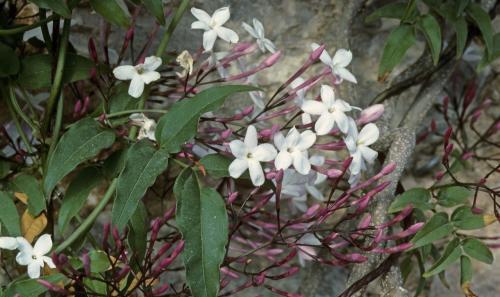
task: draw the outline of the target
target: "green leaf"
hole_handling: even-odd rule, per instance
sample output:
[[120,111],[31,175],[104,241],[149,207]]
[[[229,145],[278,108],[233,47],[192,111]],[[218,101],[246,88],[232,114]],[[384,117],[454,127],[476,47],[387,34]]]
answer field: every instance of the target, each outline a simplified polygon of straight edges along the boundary
[[451,186],[440,190],[438,194],[438,204],[445,207],[451,207],[466,203],[471,193],[467,188],[459,186]]
[[118,178],[117,188],[117,192],[112,211],[112,222],[119,230],[123,230],[134,213],[141,199],[144,195],[149,187],[153,185],[159,175],[167,168],[169,154],[163,149],[157,150],[149,140],[141,140],[133,145],[129,150],[127,154],[127,158],[125,166],[122,172]]
[[402,210],[411,204],[415,208],[423,210],[428,210],[433,208],[429,201],[431,197],[430,193],[427,189],[423,188],[413,188],[397,196],[390,206],[389,209],[389,213],[397,212]]
[[[110,270],[111,266],[108,255],[104,251],[96,250],[91,250],[88,254],[90,261],[90,269],[91,273],[101,273]],[[69,261],[72,266],[76,269],[80,269],[84,267],[83,266],[81,259],[75,257],[71,257]]]
[[73,125],[62,137],[58,143],[53,153],[49,158],[48,166],[44,184],[45,194],[50,194],[57,183],[81,163],[97,155],[103,149],[110,147],[115,142],[115,135],[113,131],[101,127],[98,122],[91,118],[84,118]]
[[440,259],[437,260],[430,268],[430,269],[423,274],[423,277],[429,277],[438,273],[442,271],[452,264],[460,258],[462,251],[461,253],[460,243],[459,239],[455,238],[448,244]]
[[90,4],[95,11],[102,16],[109,22],[116,25],[124,27],[128,27],[130,24],[130,14],[126,6],[122,0],[108,0],[104,1],[100,0],[90,0]]
[[14,179],[12,183],[13,187],[16,192],[22,192],[28,196],[28,209],[30,214],[34,216],[38,216],[46,207],[45,201],[46,201],[45,197],[40,184],[38,180],[34,177],[30,175],[26,174],[18,174]]
[[437,213],[426,223],[422,229],[418,231],[412,239],[411,242],[413,245],[412,249],[424,246],[437,240],[447,236],[452,232],[453,228],[452,224],[448,223],[448,217],[446,213]]
[[14,50],[10,47],[0,42],[0,78],[2,77],[6,77],[17,74],[19,71],[20,65],[19,60]]
[[472,266],[470,258],[464,255],[462,255],[461,258],[461,270],[460,281],[461,285],[468,283],[472,280],[472,276],[473,272]]
[[462,246],[465,253],[471,257],[488,264],[492,264],[494,259],[493,255],[489,248],[483,243],[479,240],[474,238],[467,238],[462,242]]
[[64,0],[29,0],[34,3],[41,8],[49,9],[66,18],[70,18],[71,16],[71,12]]
[[434,65],[438,63],[441,50],[441,30],[438,22],[432,15],[428,14],[421,17],[418,22],[418,28],[423,32],[425,37],[433,59]]
[[487,12],[482,9],[481,6],[475,3],[470,3],[467,7],[466,12],[467,10],[468,15],[472,18],[479,28],[482,34],[483,39],[486,45],[487,51],[491,54],[494,50],[493,38],[494,32],[492,25],[492,22]]
[[[5,294],[6,297],[12,297],[16,296],[27,297],[31,297],[38,296],[48,291],[48,289],[37,282],[37,279],[20,279],[10,283],[7,287]],[[66,283],[67,279],[63,274],[59,273],[43,276],[39,278],[55,284],[62,281]]]
[[147,238],[148,226],[147,219],[148,217],[146,209],[143,203],[139,202],[138,206],[135,211],[130,220],[129,224],[129,228],[128,243],[136,258],[131,262],[141,263],[146,251],[147,243]]
[[207,173],[210,177],[217,178],[228,177],[229,175],[228,169],[230,164],[233,161],[223,155],[217,154],[210,154],[203,157],[200,162],[204,167]]
[[470,230],[482,228],[486,225],[483,216],[472,213],[471,208],[467,206],[463,206],[454,210],[451,217],[451,221],[456,228],[464,230]]
[[186,207],[177,208],[177,212],[176,217],[178,226],[181,231],[185,244],[184,250],[182,256],[186,270],[186,279],[194,297],[214,297],[218,295],[220,277],[219,270],[225,254],[225,247],[228,235],[228,220],[224,202],[222,198],[215,190],[208,188],[204,188],[200,189],[197,178],[195,173],[191,171],[190,175],[184,183],[181,194],[177,199],[184,205],[190,205]]
[[147,10],[154,16],[161,25],[165,25],[166,21],[165,23],[164,9],[162,0],[143,0],[143,3]]
[[105,176],[109,179],[112,179],[118,176],[122,171],[125,165],[127,156],[128,148],[123,148],[125,149],[118,150],[114,152],[111,156],[106,159],[103,164],[103,172]]
[[155,135],[161,146],[171,153],[178,152],[184,143],[194,137],[197,131],[198,119],[202,114],[216,109],[222,105],[228,96],[239,92],[247,92],[257,89],[251,86],[233,85],[227,85],[225,86],[213,87],[199,93],[190,99],[185,99],[174,104],[167,114],[163,115],[160,119],[156,128]]
[[[137,109],[139,101],[135,98],[131,97],[128,93],[128,85],[123,84],[119,84],[116,89],[115,93],[110,97],[109,102],[109,112],[111,114],[128,110]],[[118,117],[114,117],[110,119],[111,123],[114,125],[121,125],[127,123],[129,119],[130,114],[129,114]]]
[[78,214],[84,205],[91,191],[100,184],[103,178],[99,170],[94,167],[88,167],[79,172],[71,182],[66,191],[59,211],[58,220],[59,231],[64,232],[70,221],[73,218]]
[[464,17],[459,17],[454,23],[454,25],[456,33],[456,44],[457,42],[456,49],[456,54],[457,58],[462,56],[463,53],[466,45],[468,33],[468,26],[466,21]]
[[375,11],[365,18],[365,22],[370,23],[368,22],[373,22],[380,18],[387,18],[402,19],[405,14],[406,8],[406,4],[404,3],[389,3],[375,10]]
[[0,207],[0,221],[7,231],[8,235],[13,236],[21,236],[19,215],[13,200],[12,199],[10,194],[9,196],[6,192],[0,191],[0,205],[3,207]]
[[[18,81],[22,87],[30,90],[50,87],[52,83],[52,59],[50,55],[42,54],[37,54],[35,55],[28,56],[21,60],[21,70],[19,74]],[[74,54],[67,54],[65,64],[64,72],[62,80],[63,83],[68,83],[86,79],[90,77],[91,68],[95,67],[94,63],[90,60],[84,57]]]
[[465,9],[468,5],[470,1],[471,0],[458,0],[457,2],[458,5],[456,6],[457,10],[456,14],[457,16],[461,16],[463,13]]
[[385,44],[379,68],[379,80],[384,80],[390,73],[396,65],[398,65],[408,49],[414,44],[416,40],[415,35],[414,28],[409,25],[404,24],[392,30],[389,35]]

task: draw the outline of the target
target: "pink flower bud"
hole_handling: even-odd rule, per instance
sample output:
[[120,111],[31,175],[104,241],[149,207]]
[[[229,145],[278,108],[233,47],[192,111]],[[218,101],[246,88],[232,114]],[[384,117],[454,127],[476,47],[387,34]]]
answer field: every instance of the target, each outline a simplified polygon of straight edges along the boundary
[[126,33],[125,38],[126,41],[129,41],[133,39],[134,35],[134,31],[135,31],[134,27],[130,27]]
[[253,43],[245,42],[241,42],[234,45],[231,50],[233,52],[245,52],[245,51],[253,46]]
[[281,266],[287,263],[292,260],[296,256],[298,252],[297,249],[293,249],[286,257],[281,260],[277,262],[276,261],[276,266]]
[[434,177],[437,181],[441,180],[444,176],[447,173],[444,171],[440,171],[436,173]]
[[327,169],[327,174],[328,178],[336,178],[342,175],[343,173],[343,171],[336,169],[329,169],[328,171]]
[[383,253],[390,254],[395,253],[402,252],[411,248],[414,245],[411,243],[404,243],[396,246],[385,248],[381,248],[379,247],[372,250],[373,253]]
[[436,132],[437,128],[437,125],[435,120],[434,117],[431,121],[431,130],[432,132]]
[[254,108],[253,104],[252,106],[249,106],[245,108],[244,109],[242,113],[245,117],[246,116],[252,113],[254,109]]
[[339,141],[337,142],[333,142],[322,144],[315,144],[314,147],[318,149],[323,150],[338,151],[343,149],[346,147],[344,142],[343,141]]
[[221,267],[220,270],[223,274],[234,279],[238,279],[241,277],[238,274],[232,271],[228,268],[226,267]]
[[68,292],[63,288],[61,288],[45,280],[41,279],[37,279],[36,281],[41,285],[47,288],[49,291],[66,296],[67,296]]
[[175,214],[176,208],[174,205],[173,207],[169,209],[164,213],[163,218],[163,222],[167,222],[168,221],[172,218],[173,218]]
[[106,223],[103,228],[103,239],[102,244],[105,251],[109,250],[108,249],[108,241],[110,230],[110,224],[108,223]]
[[361,112],[360,116],[357,120],[358,124],[362,125],[368,123],[373,122],[380,118],[384,112],[384,105],[382,104],[375,104],[365,109]]
[[238,192],[233,192],[228,196],[227,201],[228,199],[228,203],[232,204],[237,198],[239,194]]
[[472,213],[477,214],[481,214],[485,211],[483,209],[476,207],[472,207],[471,209]]
[[94,62],[94,63],[98,63],[98,56],[96,48],[94,41],[92,37],[90,37],[88,41],[88,47],[89,55]]
[[129,273],[131,269],[130,266],[126,265],[117,273],[116,278],[116,280],[119,281],[126,277]]
[[463,110],[466,110],[467,108],[474,99],[476,95],[477,87],[476,83],[474,81],[470,81],[472,82],[468,83],[466,89],[463,102]]
[[83,101],[79,100],[75,103],[73,111],[73,117],[76,118],[79,116],[82,109],[82,102]]
[[154,258],[154,261],[158,260],[162,256],[169,250],[172,245],[170,242],[167,242],[163,244],[156,254]]
[[85,274],[85,275],[89,276],[91,272],[90,265],[90,258],[87,252],[84,252],[81,258]]
[[263,272],[258,275],[254,277],[253,278],[253,285],[256,286],[260,286],[264,284],[265,280],[265,274]]
[[392,162],[391,163],[387,165],[382,169],[380,173],[385,176],[386,175],[387,175],[393,172],[396,168],[396,163]]
[[476,154],[473,152],[468,152],[464,153],[461,157],[462,160],[467,160],[473,157]]
[[281,51],[277,51],[268,57],[261,63],[261,67],[267,68],[272,66],[278,61],[282,54],[282,52]]
[[407,207],[403,209],[400,213],[393,218],[387,222],[380,225],[378,228],[382,229],[393,225],[397,223],[398,223],[404,219],[413,211],[413,207],[412,205],[408,205]]
[[309,60],[313,62],[317,60],[321,55],[325,49],[326,46],[323,43],[322,45],[317,48],[318,49],[313,50],[309,56]]
[[448,127],[444,134],[444,146],[446,147],[448,145],[450,137],[451,137],[453,131],[452,127]]
[[322,206],[319,204],[314,204],[314,205],[307,209],[303,216],[303,217],[308,218],[314,216],[320,208]]

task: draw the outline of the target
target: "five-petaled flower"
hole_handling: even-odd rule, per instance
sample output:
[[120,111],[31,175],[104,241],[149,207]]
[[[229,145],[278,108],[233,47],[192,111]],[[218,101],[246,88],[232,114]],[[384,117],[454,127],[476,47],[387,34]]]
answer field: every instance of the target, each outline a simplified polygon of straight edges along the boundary
[[[332,69],[332,73],[336,75],[342,79],[355,83],[357,83],[357,81],[353,74],[346,68],[350,63],[352,59],[352,52],[348,50],[344,49],[338,49],[332,59],[325,49],[320,56],[320,60],[326,65]],[[313,42],[311,46],[314,51],[321,46]]]
[[349,124],[348,123],[348,118],[344,113],[352,110],[352,107],[346,102],[340,99],[335,99],[335,95],[333,90],[330,86],[322,85],[321,88],[321,102],[314,100],[305,100],[301,108],[305,113],[313,115],[321,115],[315,124],[315,130],[318,135],[324,135],[330,132],[336,123],[342,133],[347,133]]
[[226,42],[237,43],[239,38],[237,34],[232,30],[222,26],[229,20],[230,14],[229,7],[223,7],[216,10],[211,17],[206,11],[192,7],[191,12],[197,20],[191,24],[191,29],[200,29],[205,30],[203,37],[203,47],[207,52],[212,50],[216,40],[218,36]]
[[262,24],[258,19],[254,18],[253,19],[253,27],[248,24],[244,22],[242,24],[243,28],[253,37],[256,39],[257,44],[262,52],[266,53],[266,50],[272,53],[273,53],[277,50],[275,46],[269,39],[265,38],[265,34],[263,25]]
[[255,186],[259,186],[263,184],[265,180],[264,174],[260,162],[266,162],[274,160],[277,153],[275,148],[270,144],[262,144],[258,145],[257,132],[255,128],[251,124],[247,129],[244,141],[236,140],[231,141],[229,145],[232,153],[237,158],[229,165],[229,172],[232,178],[239,178],[248,168],[252,182]]
[[280,152],[278,154],[275,160],[275,165],[276,169],[288,169],[293,163],[293,167],[301,174],[306,175],[310,172],[311,166],[308,155],[308,149],[316,142],[316,136],[313,132],[309,130],[299,133],[297,129],[294,127],[287,133],[286,139],[281,132],[276,133],[274,137],[274,143]]
[[156,121],[147,117],[142,113],[135,113],[130,115],[130,119],[134,125],[136,125],[140,127],[138,137],[136,138],[140,139],[147,138],[153,141],[156,141],[155,134],[156,124],[157,126]]
[[150,56],[145,59],[144,63],[139,64],[135,66],[128,65],[124,65],[116,67],[113,71],[115,77],[120,80],[131,80],[131,82],[128,91],[129,95],[135,98],[139,98],[142,94],[144,90],[144,84],[149,84],[154,81],[158,80],[161,76],[159,72],[155,71],[162,63],[162,59],[158,57],[154,56]]
[[379,137],[379,129],[375,124],[371,123],[364,126],[358,134],[357,126],[354,120],[349,120],[349,132],[344,141],[353,159],[349,168],[352,176],[360,175],[361,170],[365,170],[366,168],[365,162],[372,164],[379,154],[375,151],[368,146],[375,143]]

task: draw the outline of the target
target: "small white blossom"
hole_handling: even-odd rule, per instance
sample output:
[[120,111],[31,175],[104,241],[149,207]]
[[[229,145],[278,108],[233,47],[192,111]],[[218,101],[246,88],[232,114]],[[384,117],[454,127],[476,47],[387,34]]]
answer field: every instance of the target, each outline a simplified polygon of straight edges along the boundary
[[56,268],[51,258],[45,255],[49,253],[52,248],[52,244],[51,235],[45,234],[40,236],[33,247],[25,238],[21,237],[17,237],[18,245],[19,252],[16,257],[16,260],[18,264],[27,266],[27,272],[30,278],[40,278],[40,270],[44,267],[45,263],[51,268]]
[[214,45],[217,38],[218,37],[222,39],[227,42],[233,43],[237,43],[239,38],[237,34],[232,30],[222,26],[229,20],[230,14],[229,7],[223,7],[215,11],[211,17],[206,11],[192,7],[191,12],[197,20],[191,24],[191,29],[200,29],[205,30],[203,37],[203,46],[206,51],[211,51]]
[[128,91],[129,95],[135,98],[139,98],[142,94],[144,90],[144,84],[148,85],[152,82],[158,80],[161,76],[159,72],[155,71],[162,63],[162,59],[158,57],[154,56],[150,56],[145,59],[144,63],[139,64],[135,66],[127,65],[119,66],[114,69],[113,73],[116,78],[120,80],[131,80],[131,82]]
[[277,169],[288,169],[293,163],[293,167],[300,173],[304,175],[308,174],[311,168],[308,158],[308,149],[316,142],[316,136],[313,132],[309,130],[299,133],[297,129],[294,127],[287,133],[286,139],[281,132],[276,133],[274,137],[274,143],[280,152],[278,154],[275,160],[275,165]]
[[187,74],[191,75],[193,70],[193,59],[189,52],[185,50],[176,58],[176,62],[183,68],[183,72],[178,74],[179,77],[183,77],[187,75]]
[[329,133],[333,128],[335,123],[344,134],[348,131],[348,118],[344,113],[352,110],[352,107],[346,102],[340,99],[336,99],[333,89],[329,86],[323,84],[321,87],[321,102],[314,100],[306,100],[303,104],[301,108],[305,113],[312,115],[321,115],[315,124],[315,130],[318,135],[324,135]]
[[277,153],[275,148],[270,144],[262,144],[258,145],[257,132],[255,128],[251,124],[247,129],[244,141],[236,140],[231,141],[229,145],[232,153],[237,158],[229,165],[229,172],[232,178],[239,178],[248,168],[252,182],[255,186],[259,186],[263,184],[265,180],[264,174],[260,162],[266,162],[274,160]]
[[0,248],[2,249],[13,250],[18,248],[18,242],[16,238],[14,237],[0,237]]
[[[369,146],[377,141],[379,137],[379,129],[375,124],[371,123],[364,126],[358,134],[357,126],[354,120],[349,120],[349,132],[344,141],[352,157],[353,158],[349,168],[352,176],[356,176],[360,174],[362,170],[366,170],[366,166],[365,162],[369,164],[373,163],[376,158],[377,158],[378,154],[375,150],[371,149]],[[353,177],[352,182],[356,182],[357,178]]]
[[147,138],[153,141],[156,141],[155,134],[156,124],[155,120],[147,118],[143,113],[134,113],[129,117],[133,124],[136,125],[140,127],[138,137],[136,138],[140,139]]
[[321,246],[321,242],[314,235],[309,233],[310,234],[305,234],[298,242],[298,254],[299,262],[301,266],[305,266],[307,260],[308,261],[314,260],[314,258],[318,252],[315,246]]
[[[344,49],[340,49],[336,51],[336,53],[332,59],[325,49],[320,56],[320,60],[326,65],[331,68],[333,74],[334,74],[341,78],[354,83],[357,83],[357,81],[353,74],[346,68],[352,60],[352,52],[348,50]],[[311,46],[313,50],[315,50],[320,47],[318,44],[314,43]]]
[[254,18],[253,19],[253,27],[248,24],[244,22],[242,24],[243,28],[253,37],[256,39],[257,44],[262,52],[265,54],[266,50],[272,53],[276,52],[276,48],[275,46],[269,39],[265,38],[265,34],[263,25],[262,24],[258,19]]
[[[296,91],[296,96],[294,100],[296,104],[300,107],[306,99],[305,97],[306,89],[305,87],[302,88]],[[298,87],[304,83],[305,81],[302,77],[298,77],[290,83],[290,87],[293,89],[297,88]]]

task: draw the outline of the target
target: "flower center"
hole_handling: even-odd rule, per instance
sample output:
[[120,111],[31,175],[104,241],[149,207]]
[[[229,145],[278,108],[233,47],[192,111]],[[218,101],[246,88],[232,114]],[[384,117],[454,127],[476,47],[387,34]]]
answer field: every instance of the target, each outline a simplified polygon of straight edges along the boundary
[[287,151],[289,153],[293,153],[294,152],[294,148],[288,148]]
[[246,158],[249,159],[253,158],[253,157],[252,153],[247,153]]
[[143,74],[145,71],[143,67],[141,66],[140,65],[137,69],[138,74]]
[[32,255],[32,259],[35,260],[37,259],[37,256],[36,255]]
[[331,107],[327,110],[331,113],[334,113],[336,111],[335,108],[336,107]]

